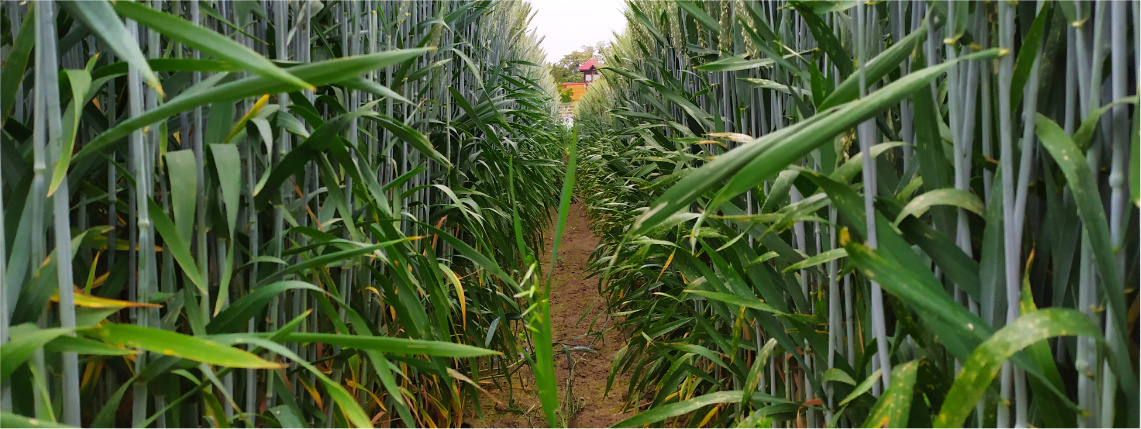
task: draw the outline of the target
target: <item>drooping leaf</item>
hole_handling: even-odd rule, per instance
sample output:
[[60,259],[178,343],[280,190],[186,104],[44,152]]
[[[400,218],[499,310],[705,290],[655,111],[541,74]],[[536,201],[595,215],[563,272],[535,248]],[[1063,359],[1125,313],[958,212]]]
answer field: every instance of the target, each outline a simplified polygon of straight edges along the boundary
[[287,291],[301,289],[310,290],[322,293],[323,291],[310,283],[298,281],[282,281],[259,287],[232,303],[214,317],[206,327],[208,333],[224,333],[237,331],[239,327],[244,326],[249,319],[256,316],[275,297]]
[[6,122],[16,101],[17,91],[23,81],[28,63],[34,44],[35,17],[34,8],[28,8],[28,12],[24,17],[19,29],[12,42],[10,50],[4,60],[0,75],[0,127]]
[[145,350],[158,354],[177,357],[213,365],[235,368],[268,369],[281,368],[285,365],[267,361],[249,352],[220,344],[210,340],[180,334],[176,332],[125,324],[105,324],[97,327],[81,330],[82,334],[113,344],[121,345],[132,348]]
[[908,418],[913,398],[913,393],[920,361],[912,361],[903,364],[894,366],[892,372],[890,384],[873,407],[870,414],[861,427],[905,427],[908,423]]
[[935,427],[961,427],[993,380],[1000,370],[1004,362],[1016,353],[1036,342],[1059,336],[1083,335],[1101,339],[1099,331],[1086,315],[1076,310],[1059,308],[1050,308],[1037,311],[1020,317],[997,332],[978,347],[963,365],[963,369],[956,378],[934,423]]
[[359,349],[374,350],[383,353],[396,354],[437,356],[457,358],[474,357],[500,354],[497,352],[477,347],[448,342],[388,337],[312,333],[293,333],[285,336],[282,341],[310,343],[319,343]]
[[91,85],[91,77],[87,70],[65,70],[60,73],[69,81],[73,99],[62,120],[64,129],[64,134],[62,138],[59,158],[54,166],[51,181],[48,187],[48,197],[53,194],[66,176],[69,166],[79,126],[81,113],[88,100],[86,96]]
[[104,0],[94,0],[78,2],[61,2],[60,6],[67,10],[71,16],[88,28],[94,34],[105,42],[105,46],[113,50],[118,57],[126,61],[134,68],[138,69],[146,83],[161,94],[163,93],[162,87],[158,77],[151,69],[145,55],[141,51],[135,37],[131,35],[108,1]]
[[13,326],[8,341],[0,347],[0,382],[8,382],[9,378],[16,369],[30,358],[34,352],[59,337],[68,334],[72,330],[61,328],[54,328],[40,329],[28,324]]
[[[75,162],[99,152],[116,143],[133,131],[183,111],[208,104],[230,101],[270,93],[288,92],[297,89],[295,85],[282,83],[278,80],[260,76],[253,76],[216,86],[192,94],[175,97],[158,107],[121,122],[104,132],[84,146],[74,157]],[[286,70],[296,77],[315,86],[322,86],[358,76],[368,71],[409,60],[424,53],[428,49],[405,49],[387,51],[381,53],[334,59],[292,67]]]
[[[710,405],[739,401],[744,391],[736,390],[730,391],[721,391],[698,396],[694,398],[657,407],[635,415],[616,423],[611,427],[636,427],[661,421],[668,418],[690,413]],[[759,393],[755,393],[749,398],[753,401],[758,401],[784,403],[790,403],[782,398],[777,398]]]
[[[1094,260],[1100,275],[1097,283],[1106,303],[1109,307],[1111,319],[1116,326],[1126,326],[1125,292],[1109,232],[1108,224],[1094,175],[1085,158],[1065,132],[1056,123],[1038,113],[1036,131],[1043,146],[1064,173],[1076,204],[1079,216],[1093,251]],[[1117,329],[1117,338],[1109,339],[1117,358],[1112,360],[1118,380],[1124,390],[1135,399],[1137,391],[1136,371],[1127,364],[1129,359],[1122,348],[1128,343],[1123,329]]]
[[192,48],[239,65],[249,72],[277,80],[297,88],[314,89],[314,86],[278,67],[255,51],[234,41],[220,33],[206,29],[176,16],[152,9],[142,3],[117,1],[112,4],[115,12],[163,34],[172,40],[182,43]]
[[897,225],[907,216],[912,216],[919,217],[928,210],[931,206],[940,205],[945,205],[957,207],[972,212],[981,216],[983,215],[984,207],[983,203],[979,198],[968,191],[958,189],[948,188],[929,191],[912,199],[902,210],[894,223]]

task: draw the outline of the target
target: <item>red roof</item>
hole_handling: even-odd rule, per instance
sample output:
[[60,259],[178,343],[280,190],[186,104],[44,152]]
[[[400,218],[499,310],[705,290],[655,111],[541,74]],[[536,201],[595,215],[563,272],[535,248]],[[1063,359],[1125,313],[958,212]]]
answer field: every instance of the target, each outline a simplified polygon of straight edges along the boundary
[[592,58],[585,63],[579,67],[579,71],[587,71],[593,68],[597,68],[598,64],[596,60]]

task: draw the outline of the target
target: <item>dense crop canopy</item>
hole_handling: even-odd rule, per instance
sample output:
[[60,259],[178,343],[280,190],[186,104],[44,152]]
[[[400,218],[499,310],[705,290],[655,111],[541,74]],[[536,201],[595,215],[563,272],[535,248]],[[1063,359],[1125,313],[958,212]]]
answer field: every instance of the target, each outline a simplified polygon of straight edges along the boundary
[[651,397],[644,413],[623,423],[754,427],[853,426],[1084,427],[1137,425],[1138,233],[1137,4],[1117,2],[874,2],[630,1],[627,29],[605,54],[604,80],[593,85],[576,107],[576,122],[582,131],[580,186],[602,240],[594,266],[614,313],[624,314],[631,337],[612,373],[630,372],[630,399]]
[[92,1],[4,2],[0,91],[0,285],[1,425],[144,426],[458,426],[486,382],[504,384],[509,367],[540,364],[518,352],[547,314],[525,311],[543,298],[517,294],[536,285],[524,279],[558,196],[568,133],[556,119],[555,87],[546,70],[536,36],[526,26],[532,8],[521,1],[434,2],[420,1]]

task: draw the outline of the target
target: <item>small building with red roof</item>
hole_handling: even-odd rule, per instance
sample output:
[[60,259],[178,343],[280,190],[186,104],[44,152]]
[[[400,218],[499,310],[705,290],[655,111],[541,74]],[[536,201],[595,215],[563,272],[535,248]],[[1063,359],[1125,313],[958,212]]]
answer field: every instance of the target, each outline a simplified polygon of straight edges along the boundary
[[579,71],[584,73],[584,82],[588,84],[592,82],[597,79],[600,75],[598,69],[599,64],[593,57],[579,67]]
[[598,69],[601,64],[592,57],[577,69],[583,73],[583,82],[566,82],[561,84],[561,89],[563,92],[570,91],[571,102],[563,105],[560,110],[562,115],[567,123],[570,123],[574,105],[580,100],[592,83],[598,80],[601,76]]

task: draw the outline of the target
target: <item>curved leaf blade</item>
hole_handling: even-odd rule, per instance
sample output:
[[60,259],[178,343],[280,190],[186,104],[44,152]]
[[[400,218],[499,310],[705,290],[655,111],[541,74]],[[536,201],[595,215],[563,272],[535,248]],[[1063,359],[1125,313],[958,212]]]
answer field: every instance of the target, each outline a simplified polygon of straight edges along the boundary
[[468,345],[441,341],[420,340],[390,337],[315,333],[294,333],[282,337],[285,342],[320,343],[365,350],[372,350],[388,354],[423,355],[457,358],[475,357],[502,354],[495,351]]
[[113,9],[121,15],[161,33],[173,40],[200,51],[234,63],[255,74],[267,77],[298,88],[315,89],[314,86],[278,67],[270,61],[253,50],[234,41],[218,32],[212,31],[173,15],[152,9],[141,3],[130,1],[115,1]]
[[111,344],[115,344],[214,365],[233,368],[266,369],[282,368],[286,365],[267,361],[256,355],[246,351],[220,344],[211,340],[180,334],[176,332],[125,324],[107,324],[83,330],[83,334]]
[[106,43],[106,46],[113,50],[118,57],[123,59],[140,72],[146,83],[161,94],[164,93],[158,77],[150,67],[146,57],[142,52],[136,39],[132,36],[107,0],[94,0],[90,1],[60,2],[60,6],[67,10],[71,16],[80,22]]
[[963,369],[956,378],[934,423],[934,427],[961,427],[991,383],[1005,362],[1021,350],[1040,341],[1055,337],[1082,335],[1101,339],[1099,331],[1089,317],[1077,310],[1060,308],[1048,308],[1024,315],[997,332],[977,347],[968,360],[963,365]]

